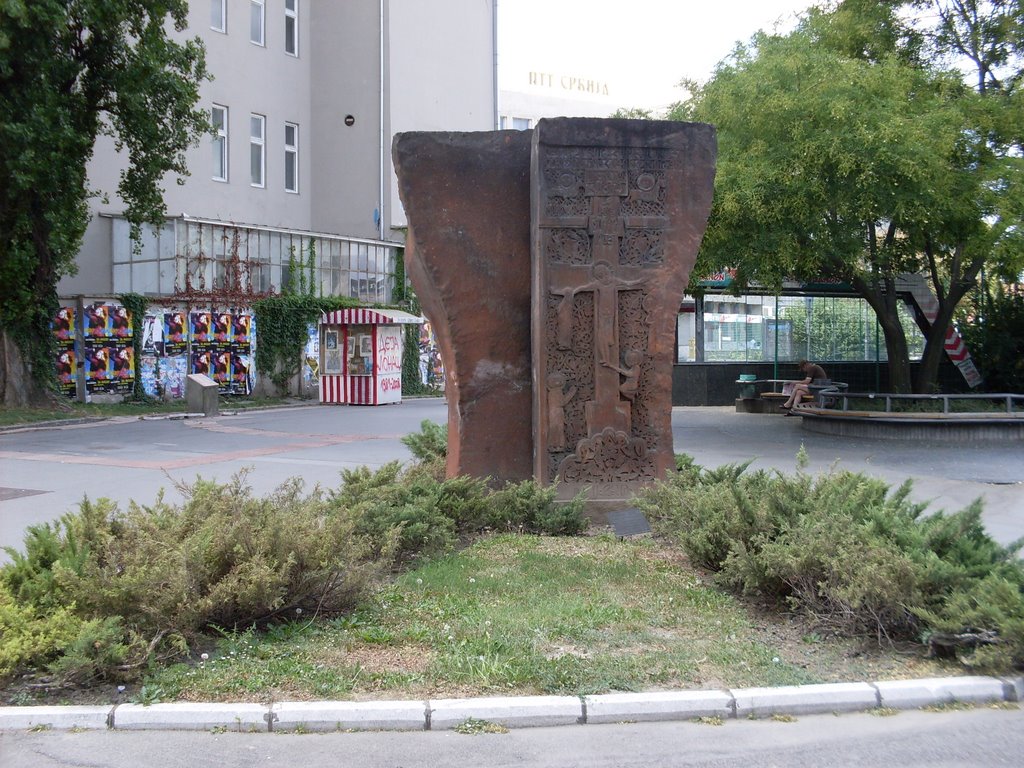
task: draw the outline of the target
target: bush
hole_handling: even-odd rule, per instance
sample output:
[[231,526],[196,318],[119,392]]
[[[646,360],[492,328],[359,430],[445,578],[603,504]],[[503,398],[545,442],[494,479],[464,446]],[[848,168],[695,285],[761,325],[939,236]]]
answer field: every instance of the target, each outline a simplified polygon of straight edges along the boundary
[[[132,504],[124,514],[107,500],[81,502],[78,512],[65,515],[58,523],[29,529],[24,555],[8,549],[13,561],[0,571],[0,580],[23,614],[63,627],[62,610],[80,622],[59,631],[20,633],[29,637],[54,637],[48,645],[40,639],[38,652],[9,651],[23,661],[42,658],[49,647],[64,654],[51,668],[65,679],[81,680],[114,675],[140,666],[155,653],[185,649],[185,642],[209,626],[233,627],[267,621],[300,609],[309,613],[339,611],[356,603],[381,569],[390,566],[393,549],[385,535],[371,544],[356,531],[356,518],[345,510],[329,508],[318,491],[305,495],[299,480],[289,481],[265,498],[254,498],[241,475],[224,485],[201,480],[178,488],[185,498],[183,505],[168,504],[161,495],[151,508]],[[9,639],[5,632],[1,641],[6,653]]]
[[491,529],[521,530],[552,535],[576,535],[587,529],[588,521],[583,512],[585,498],[582,494],[569,502],[560,503],[556,501],[557,489],[553,486],[544,487],[532,480],[525,480],[517,483],[510,483],[492,495],[490,502],[491,510]]
[[410,450],[415,458],[423,463],[447,456],[447,449],[448,429],[447,425],[439,425],[428,420],[422,420],[420,427],[420,432],[407,435],[401,438],[401,442]]
[[375,472],[365,467],[354,470],[343,470],[343,487],[330,495],[331,504],[350,510],[358,520],[357,531],[373,542],[392,534],[398,538],[398,558],[405,561],[439,555],[452,549],[460,536],[466,537],[486,531],[520,531],[558,535],[573,535],[586,529],[587,521],[582,512],[584,500],[580,497],[567,504],[555,503],[555,488],[545,488],[532,481],[508,484],[501,490],[491,493],[484,479],[465,477],[440,479],[416,466],[403,471],[399,462],[390,462]]
[[47,614],[41,616],[33,606],[17,603],[6,585],[0,583],[0,681],[9,677],[19,669],[28,665],[37,666],[43,664],[54,658],[78,636],[82,621],[66,607],[59,607]]
[[1020,546],[1001,547],[983,531],[980,501],[956,513],[923,515],[927,505],[910,502],[910,482],[894,490],[882,482],[857,473],[837,472],[814,478],[800,472],[793,476],[764,472],[744,473],[743,465],[683,472],[645,493],[639,502],[661,531],[674,537],[695,563],[717,572],[716,581],[730,589],[759,596],[804,613],[819,624],[844,634],[873,635],[879,639],[916,639],[928,632],[990,632],[999,638],[996,647],[977,650],[979,664],[997,658],[1024,662],[1024,567],[1015,556]]

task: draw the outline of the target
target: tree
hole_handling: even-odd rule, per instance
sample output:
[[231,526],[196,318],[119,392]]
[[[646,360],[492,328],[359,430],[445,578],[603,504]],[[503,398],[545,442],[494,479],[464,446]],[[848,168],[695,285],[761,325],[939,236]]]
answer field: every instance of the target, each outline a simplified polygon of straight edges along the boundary
[[0,361],[0,402],[15,405],[41,401],[52,391],[53,369],[49,324],[57,308],[57,280],[74,271],[74,260],[89,220],[88,199],[98,193],[88,188],[87,167],[98,135],[111,136],[128,159],[117,190],[125,205],[125,214],[135,230],[144,222],[159,224],[165,210],[159,183],[167,172],[187,176],[185,150],[210,129],[206,114],[197,108],[199,84],[207,78],[204,50],[199,40],[176,41],[186,24],[188,0],[0,0]]
[[[911,379],[907,339],[899,319],[897,285],[903,273],[925,274],[940,303],[937,319],[926,332],[926,344],[914,390],[930,392],[936,380],[946,331],[957,305],[972,288],[982,267],[1009,272],[1022,264],[1020,224],[1024,201],[1020,132],[1024,123],[1020,93],[997,90],[989,77],[986,90],[967,86],[963,73],[949,67],[950,49],[941,25],[921,30],[896,12],[904,4],[879,0],[844,0],[829,10],[811,9],[794,32],[783,36],[760,33],[719,65],[709,83],[691,86],[692,97],[675,108],[673,117],[708,121],[718,126],[719,154],[715,201],[699,264],[707,272],[734,265],[738,278],[777,287],[784,278],[834,277],[846,281],[872,306],[884,336],[893,390],[909,391]],[[1020,48],[1006,36],[1007,53],[988,64],[993,71],[1008,64]],[[962,34],[994,34],[1003,27],[994,24]],[[1016,1],[993,4],[1017,8]]]

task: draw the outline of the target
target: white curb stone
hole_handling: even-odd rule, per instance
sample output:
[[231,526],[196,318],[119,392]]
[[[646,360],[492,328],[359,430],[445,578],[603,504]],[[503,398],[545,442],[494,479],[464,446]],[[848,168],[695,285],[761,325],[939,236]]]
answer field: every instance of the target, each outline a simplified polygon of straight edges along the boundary
[[350,730],[425,730],[427,703],[420,701],[373,701],[363,702],[341,701],[324,701],[320,702],[284,702],[272,704],[273,731],[294,731],[298,730],[321,731]]
[[250,732],[268,730],[268,707],[263,705],[239,703],[163,703],[148,706],[133,704],[118,705],[113,714],[113,727],[119,730],[136,729],[159,730],[210,730],[216,728],[225,728],[231,731]]
[[435,730],[452,729],[470,718],[488,721],[510,727],[550,726],[576,724],[582,721],[582,701],[576,697],[542,696],[525,696],[521,697],[496,697],[472,699],[447,699],[430,701],[430,729]]
[[959,702],[970,703],[982,703],[1003,700],[1005,694],[1002,680],[990,677],[971,676],[967,677],[931,678],[912,680],[880,681],[874,684],[879,692],[882,706],[900,709],[908,709]]
[[736,717],[763,717],[779,714],[799,715],[820,713],[861,711],[878,707],[878,698],[875,689],[866,682],[736,689],[731,691],[735,701]]
[[67,729],[106,729],[113,704],[104,706],[50,706],[0,707],[0,730],[16,730],[38,728]]
[[608,694],[585,696],[586,723],[606,723],[678,720],[688,720],[701,717],[732,718],[732,696],[724,691],[673,691],[665,692]]

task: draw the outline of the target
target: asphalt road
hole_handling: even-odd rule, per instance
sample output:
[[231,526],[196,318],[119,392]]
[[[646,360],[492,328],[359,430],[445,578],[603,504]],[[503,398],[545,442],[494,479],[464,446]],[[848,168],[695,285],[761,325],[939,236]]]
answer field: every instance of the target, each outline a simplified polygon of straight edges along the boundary
[[1024,710],[980,709],[967,711],[905,712],[886,717],[868,714],[805,716],[792,722],[735,720],[720,726],[683,722],[524,728],[504,734],[463,735],[451,731],[437,732],[307,734],[257,734],[190,732],[130,732],[116,731],[0,733],[0,768],[64,768],[77,765],[92,768],[237,768],[253,766],[302,766],[306,768],[429,768],[436,767],[497,768],[526,765],[535,768],[642,768],[676,766],[719,768],[778,766],[797,768],[899,766],[903,768],[940,768],[1020,765],[1024,747]]
[[[94,423],[0,432],[0,546],[20,546],[25,526],[54,519],[74,508],[82,496],[110,498],[125,507],[131,500],[150,504],[162,488],[170,499],[178,498],[175,483],[192,481],[197,476],[225,481],[239,471],[248,471],[248,482],[256,493],[265,493],[291,477],[301,476],[308,485],[339,486],[341,469],[365,465],[377,467],[393,459],[407,460],[411,457],[399,438],[418,429],[422,420],[446,421],[443,399],[413,399],[396,406],[366,407],[313,405],[193,419],[115,419]],[[916,499],[931,502],[930,509],[958,510],[980,496],[984,501],[984,521],[990,533],[1004,544],[1024,536],[1024,445],[982,446],[831,437],[803,431],[799,419],[772,415],[738,414],[730,407],[675,408],[672,415],[675,451],[688,453],[706,467],[754,459],[753,466],[794,471],[799,447],[805,445],[813,472],[838,468],[865,472],[895,484],[912,477]]]

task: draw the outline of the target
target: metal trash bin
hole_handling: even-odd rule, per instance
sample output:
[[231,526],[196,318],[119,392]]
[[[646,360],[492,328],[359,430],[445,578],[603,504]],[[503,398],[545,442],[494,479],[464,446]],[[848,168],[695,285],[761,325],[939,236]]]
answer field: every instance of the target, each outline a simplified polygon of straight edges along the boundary
[[755,399],[757,396],[755,383],[758,376],[751,374],[740,374],[737,382],[739,385],[739,397],[742,399]]

